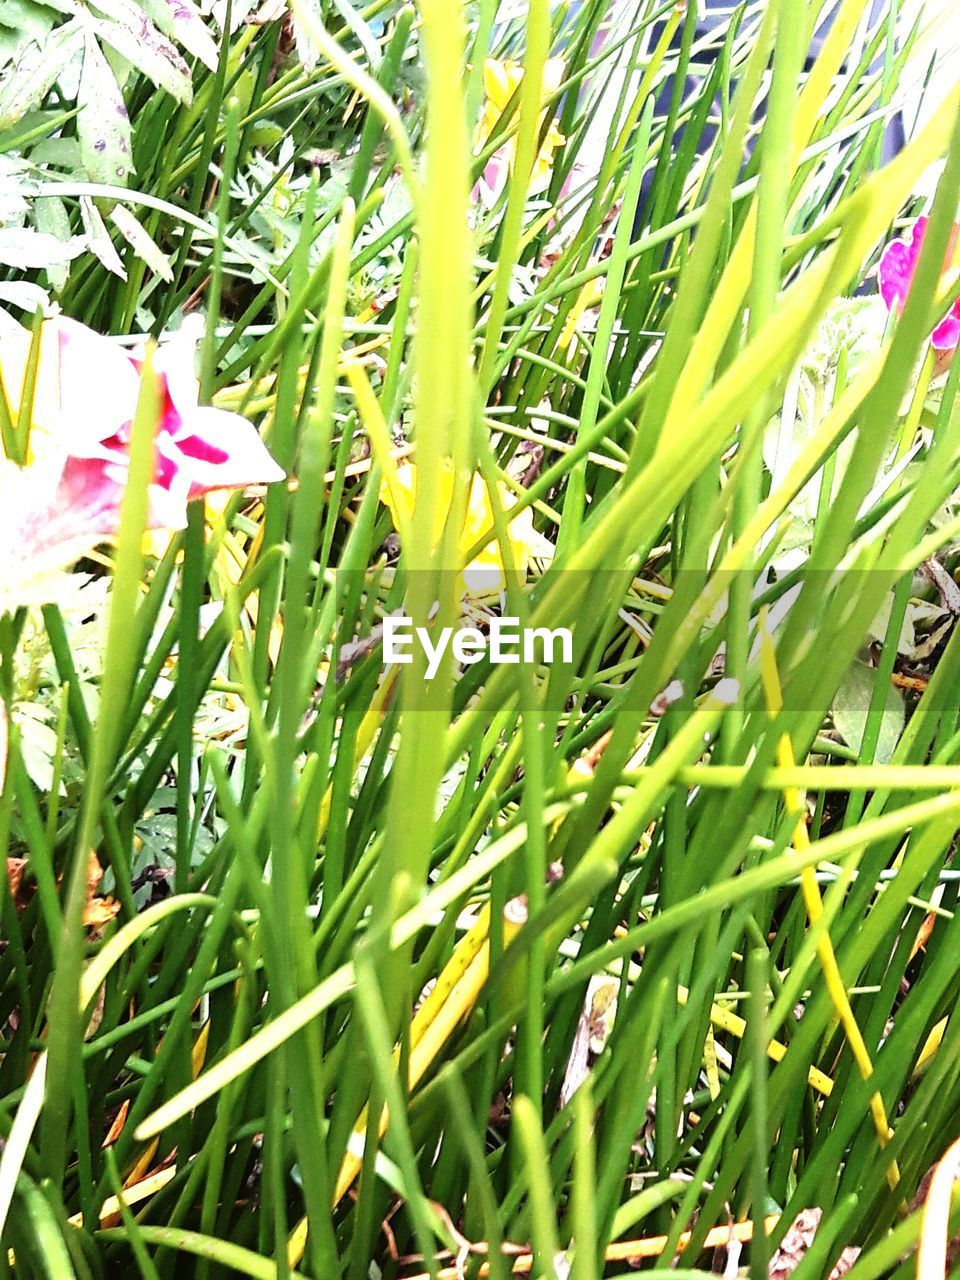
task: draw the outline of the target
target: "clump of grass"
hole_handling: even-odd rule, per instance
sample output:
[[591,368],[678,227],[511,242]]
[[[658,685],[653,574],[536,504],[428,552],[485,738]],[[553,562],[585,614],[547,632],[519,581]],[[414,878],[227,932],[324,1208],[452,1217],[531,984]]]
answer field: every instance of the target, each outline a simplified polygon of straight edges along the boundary
[[[956,890],[960,717],[953,611],[960,363],[941,374],[927,356],[929,332],[953,300],[939,283],[955,217],[960,154],[956,90],[894,161],[878,169],[880,129],[931,48],[930,32],[865,27],[867,0],[844,0],[813,67],[803,65],[818,11],[778,0],[728,16],[703,48],[689,11],[648,3],[553,12],[545,0],[502,22],[492,6],[322,6],[221,32],[216,72],[194,68],[192,104],[125,80],[136,179],[116,191],[44,168],[25,200],[57,200],[74,231],[92,199],[117,200],[141,215],[167,271],[115,238],[127,278],[79,258],[56,287],[62,309],[112,333],[158,332],[204,307],[203,396],[255,420],[292,481],[194,514],[161,556],[142,560],[136,486],[117,547],[88,563],[107,621],[106,651],[90,648],[90,613],[65,600],[0,622],[0,690],[12,724],[0,819],[8,870],[0,896],[0,1275],[468,1275],[615,1276],[639,1261],[709,1272],[712,1250],[739,1244],[753,1276],[763,1275],[802,1209],[821,1211],[797,1275],[826,1275],[843,1252],[861,1280],[913,1265],[929,1171],[957,1135]],[[400,607],[426,629],[460,617],[463,571],[492,542],[502,590],[469,606],[474,623],[503,613],[572,634],[571,662],[501,665],[383,668],[382,619]],[[895,323],[875,297],[851,301],[931,168],[939,175],[918,275]],[[522,65],[496,123],[478,133],[487,57]],[[413,461],[417,499],[396,530],[385,496]],[[35,128],[68,142],[62,86],[51,86]],[[951,1227],[942,1175],[931,1194],[924,1250]],[[509,148],[502,192],[482,205],[473,188]],[[549,56],[566,59],[556,91],[541,89]],[[583,144],[599,112],[610,121],[602,148]]]

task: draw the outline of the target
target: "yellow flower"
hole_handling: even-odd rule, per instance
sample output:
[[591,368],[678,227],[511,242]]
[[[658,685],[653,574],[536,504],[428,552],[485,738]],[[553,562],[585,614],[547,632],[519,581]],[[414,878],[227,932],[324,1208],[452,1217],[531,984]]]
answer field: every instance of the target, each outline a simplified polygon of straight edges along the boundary
[[558,342],[560,348],[566,351],[570,348],[577,333],[581,319],[586,311],[598,305],[602,300],[605,284],[605,277],[601,276],[587,282],[581,290],[573,306],[570,310]]
[[[475,140],[475,151],[479,153],[493,134],[511,99],[523,81],[524,68],[516,61],[486,58],[483,65],[484,105]],[[548,185],[553,163],[553,152],[566,141],[557,124],[557,119],[553,116],[534,165],[530,185],[531,194],[542,192]],[[515,133],[491,158],[484,171],[484,183],[495,199],[500,194],[508,172],[513,174],[516,157],[516,137]],[[550,58],[544,65],[541,92],[542,102],[554,95],[562,82],[566,70],[563,58]],[[545,107],[538,121],[541,130],[547,113]]]
[[[499,543],[494,539],[462,569],[457,582],[457,596],[479,599],[500,593],[505,587],[505,567]],[[413,519],[419,474],[415,463],[405,463],[398,467],[392,482],[382,480],[378,497],[390,511],[395,528],[399,531]],[[472,478],[464,523],[457,542],[460,559],[464,561],[470,549],[493,523],[493,511],[485,482],[478,472]],[[551,549],[534,529],[531,507],[526,507],[508,522],[508,536],[514,563],[520,575],[526,574],[532,557]],[[440,469],[438,478],[439,494],[432,539],[434,546],[439,544],[453,499],[454,471],[450,463]],[[498,499],[506,511],[518,500],[504,485],[498,485]]]

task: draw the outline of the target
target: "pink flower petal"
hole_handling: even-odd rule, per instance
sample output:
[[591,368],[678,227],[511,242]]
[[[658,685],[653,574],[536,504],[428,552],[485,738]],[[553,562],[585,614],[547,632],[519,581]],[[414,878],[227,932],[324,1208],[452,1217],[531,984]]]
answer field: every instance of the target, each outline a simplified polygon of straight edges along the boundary
[[35,593],[51,575],[70,566],[76,559],[116,533],[122,484],[100,460],[66,459],[61,468],[48,465],[19,468],[0,460],[0,500],[11,518],[0,522],[0,610],[11,602],[39,603]]
[[209,407],[196,408],[185,418],[182,433],[171,442],[178,452],[183,470],[190,482],[190,498],[196,498],[209,491],[226,488],[242,488],[252,484],[269,484],[285,479],[285,474],[270,455],[253,426],[239,415]]
[[493,154],[488,161],[478,184],[480,198],[487,209],[492,208],[500,197],[506,184],[509,172],[509,158],[506,145]]
[[[924,215],[917,218],[907,236],[891,241],[882,254],[878,269],[878,278],[881,295],[888,309],[900,312],[911,288],[927,228],[928,220]],[[932,332],[931,344],[938,352],[952,352],[960,343],[960,299]]]
[[[127,478],[127,467],[92,459],[68,458],[57,493],[57,505],[89,538],[89,546],[114,538],[119,531],[121,502]],[[165,484],[154,482],[148,486],[148,505],[147,528],[175,530],[186,527],[187,480],[174,461],[160,458],[158,470],[166,475],[169,482]]]
[[955,350],[960,344],[960,299],[958,299],[946,316],[934,330],[931,339],[934,349],[942,352]]
[[[0,522],[0,613],[28,604],[42,604],[57,597],[65,570],[100,543],[111,541],[118,533],[122,498],[127,478],[127,468],[98,459],[65,457],[60,465],[48,458],[45,463],[20,468],[0,457],[0,508],[9,516]],[[175,494],[150,485],[148,528],[178,529],[186,524],[186,492],[182,484]]]
[[156,461],[153,483],[158,487],[169,492],[174,488],[175,482],[181,470],[181,466],[179,456],[173,456],[174,450],[157,448]]
[[90,546],[113,537],[119,526],[119,516],[126,469],[98,458],[70,457],[66,459],[56,494],[54,507],[50,512],[51,520],[58,523],[61,528],[72,526],[90,539]]
[[888,309],[901,309],[908,295],[919,257],[928,222],[927,217],[921,216],[916,220],[907,237],[892,240],[886,247],[881,257],[878,269],[878,276],[881,296]]
[[[84,539],[87,549],[115,537],[119,529],[122,498],[128,475],[128,462],[125,456],[122,460],[68,456],[65,460],[54,498],[42,514],[48,525],[49,542],[58,541],[68,529],[71,539]],[[189,482],[176,457],[166,459],[158,450],[157,473],[163,480],[155,479],[148,487],[148,529],[179,529],[185,527]]]
[[177,445],[180,451],[190,459],[215,465],[227,462],[230,456],[228,452],[200,436],[192,435],[177,438]]
[[[0,459],[0,611],[51,598],[51,578],[101,542],[112,540],[118,533],[123,492],[129,477],[129,448],[140,389],[139,363],[135,357],[76,321],[58,317],[45,323],[36,405],[44,404],[45,414],[32,461],[24,469]],[[194,370],[197,326],[187,325],[174,340],[158,348],[156,366],[162,398],[154,433],[154,473],[148,489],[148,528],[173,530],[185,527],[188,501],[212,490],[227,490],[282,480],[284,475],[249,422],[238,415],[211,408],[197,408],[198,385]],[[4,316],[0,323],[0,360],[8,376],[21,379],[30,340],[27,331]]]

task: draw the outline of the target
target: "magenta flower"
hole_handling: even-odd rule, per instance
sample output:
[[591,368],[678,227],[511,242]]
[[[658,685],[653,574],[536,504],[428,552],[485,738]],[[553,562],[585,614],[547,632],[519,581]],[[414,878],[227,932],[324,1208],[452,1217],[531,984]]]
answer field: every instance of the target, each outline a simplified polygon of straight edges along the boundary
[[[915,222],[906,237],[891,241],[886,247],[879,262],[878,275],[881,296],[888,309],[901,311],[912,284],[928,223],[927,216],[920,216]],[[960,343],[960,298],[931,333],[931,344],[936,351],[949,358]],[[951,259],[956,233],[955,228],[948,254],[948,264]]]
[[[85,552],[117,535],[122,495],[129,471],[129,446],[139,390],[142,352],[129,353],[76,321],[58,317],[44,322],[33,406],[29,457],[22,468],[0,453],[0,612],[50,599],[58,574]],[[155,468],[148,492],[148,528],[176,530],[186,526],[187,502],[215,490],[231,490],[283,480],[284,473],[269,454],[252,425],[237,414],[198,405],[198,382],[193,368],[197,333],[192,327],[159,346],[153,361],[162,403],[155,427]],[[30,333],[0,311],[0,376],[12,416],[18,414]]]

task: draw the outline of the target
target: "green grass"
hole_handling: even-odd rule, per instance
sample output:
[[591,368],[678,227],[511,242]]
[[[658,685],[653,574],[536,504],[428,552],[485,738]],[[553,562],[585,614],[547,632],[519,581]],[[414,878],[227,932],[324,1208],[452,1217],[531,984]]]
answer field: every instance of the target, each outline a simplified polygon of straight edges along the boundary
[[[689,12],[638,0],[598,45],[607,5],[588,2],[571,18],[540,1],[498,28],[491,3],[327,4],[217,36],[218,69],[192,66],[192,99],[157,90],[142,70],[122,77],[134,173],[114,187],[74,153],[78,127],[66,80],[3,125],[0,152],[20,165],[21,223],[78,237],[98,209],[126,279],[86,249],[61,269],[6,269],[105,334],[161,333],[196,308],[208,317],[200,373],[205,397],[250,416],[296,484],[232,499],[223,517],[198,510],[159,561],[140,555],[145,486],[131,481],[108,584],[0,621],[0,688],[13,728],[0,812],[0,838],[24,879],[0,887],[0,1276],[410,1276],[454,1265],[503,1279],[530,1247],[534,1276],[624,1276],[649,1237],[667,1236],[652,1270],[665,1270],[686,1232],[680,1275],[710,1273],[718,1226],[776,1218],[766,1245],[745,1243],[741,1265],[760,1277],[801,1208],[824,1213],[797,1277],[813,1280],[854,1245],[854,1280],[912,1269],[923,1177],[960,1133],[956,833],[960,825],[960,645],[922,562],[956,563],[960,363],[932,382],[925,356],[960,180],[959,89],[887,168],[877,169],[879,128],[937,42],[921,29],[895,45],[884,28],[851,55],[866,0],[846,0],[813,71],[801,71],[816,9],[772,0],[732,16],[702,90],[654,111],[653,96],[704,61]],[[427,684],[424,661],[385,676],[375,628],[400,604],[423,627],[456,618],[458,571],[493,537],[503,550],[506,613],[573,633],[572,663],[442,670]],[[942,165],[923,257],[901,319],[888,325],[878,299],[850,301],[936,163]],[[484,56],[520,58],[528,72],[479,157],[473,154]],[[422,481],[398,551],[380,487],[409,453]],[[573,170],[614,64],[631,70],[593,170]],[[489,158],[508,138],[516,160],[499,201],[480,208],[471,193]],[[119,912],[97,931],[83,924],[90,848]],[[563,134],[546,191],[530,198],[527,179],[555,111]],[[169,274],[136,253],[109,216],[115,201],[137,216]],[[525,571],[507,527],[528,506],[543,544]],[[475,473],[486,485],[489,527],[460,534]],[[565,81],[545,110],[535,86],[540,67],[562,49]],[[143,1184],[119,1213],[100,1214],[122,1185]],[[696,159],[717,98],[723,127]],[[606,282],[577,319],[583,286]],[[758,640],[770,628],[766,690]]]

